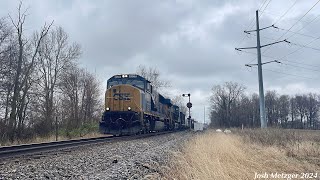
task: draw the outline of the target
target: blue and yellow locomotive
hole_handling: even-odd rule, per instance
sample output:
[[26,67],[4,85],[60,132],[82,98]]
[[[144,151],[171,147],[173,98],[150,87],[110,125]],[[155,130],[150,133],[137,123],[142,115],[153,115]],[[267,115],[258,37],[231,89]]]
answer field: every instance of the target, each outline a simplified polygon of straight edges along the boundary
[[127,135],[169,130],[180,129],[186,126],[185,116],[184,113],[180,112],[178,106],[172,104],[171,100],[166,98],[154,90],[151,84],[151,82],[140,76],[135,74],[125,74],[123,75],[116,75],[110,78],[107,82],[107,89],[105,93],[105,111],[103,114],[99,127],[101,133],[117,135]]

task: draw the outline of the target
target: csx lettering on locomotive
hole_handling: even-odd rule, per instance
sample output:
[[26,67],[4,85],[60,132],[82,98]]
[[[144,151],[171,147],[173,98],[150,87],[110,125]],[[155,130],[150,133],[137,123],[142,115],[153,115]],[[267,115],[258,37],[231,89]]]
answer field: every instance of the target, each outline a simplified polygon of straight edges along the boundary
[[114,93],[113,98],[114,96],[114,100],[130,100],[130,93]]

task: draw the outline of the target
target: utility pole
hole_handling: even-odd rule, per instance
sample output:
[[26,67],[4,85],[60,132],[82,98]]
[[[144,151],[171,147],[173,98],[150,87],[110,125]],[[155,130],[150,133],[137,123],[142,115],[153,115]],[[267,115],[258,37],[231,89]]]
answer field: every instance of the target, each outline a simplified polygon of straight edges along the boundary
[[266,128],[267,126],[265,111],[265,100],[264,96],[263,79],[262,71],[261,56],[260,39],[259,19],[258,11],[257,9],[256,14],[256,23],[257,41],[257,46],[258,70],[259,88],[260,110],[261,128]]
[[205,124],[205,105],[204,107],[204,126]]
[[262,63],[261,56],[261,48],[275,44],[282,42],[290,43],[289,41],[285,40],[279,41],[264,45],[261,46],[260,43],[260,31],[265,29],[272,28],[278,28],[273,25],[265,27],[260,29],[259,26],[259,18],[258,9],[256,12],[256,30],[244,31],[244,33],[249,34],[252,32],[256,31],[257,37],[257,46],[255,47],[235,48],[235,50],[240,51],[241,51],[244,49],[257,49],[257,59],[258,63],[256,64],[246,64],[245,66],[251,67],[254,66],[258,66],[258,70],[259,90],[259,94],[260,112],[260,116],[261,128],[267,128],[267,124],[265,110],[265,100],[264,93],[263,80],[262,69],[262,65],[274,62],[279,63],[281,63],[279,61],[275,60]]

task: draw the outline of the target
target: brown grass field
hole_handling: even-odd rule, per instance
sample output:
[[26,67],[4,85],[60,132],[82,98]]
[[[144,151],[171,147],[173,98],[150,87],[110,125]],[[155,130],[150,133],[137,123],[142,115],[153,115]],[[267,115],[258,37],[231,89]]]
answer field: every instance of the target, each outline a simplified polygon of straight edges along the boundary
[[[317,178],[310,179],[320,179],[320,131],[274,129],[262,130],[258,129],[250,130],[251,129],[243,130],[233,129],[230,134],[216,132],[213,130],[209,130],[205,133],[199,134],[185,144],[183,151],[173,153],[174,158],[171,164],[171,169],[166,176],[167,179],[198,179],[205,180],[205,179],[220,180],[255,179],[256,173],[269,175],[267,179],[271,179],[270,177],[271,173],[285,174],[290,175],[296,175],[299,177],[291,179],[301,179],[302,173],[314,173],[306,175],[315,177],[317,172]],[[289,179],[291,178],[275,178],[278,179]]]

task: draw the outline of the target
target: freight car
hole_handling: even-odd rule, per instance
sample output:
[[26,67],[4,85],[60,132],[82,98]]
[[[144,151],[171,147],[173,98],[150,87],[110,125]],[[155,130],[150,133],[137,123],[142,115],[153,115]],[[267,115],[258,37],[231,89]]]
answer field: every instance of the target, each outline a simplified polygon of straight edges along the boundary
[[105,110],[99,125],[100,132],[105,134],[122,135],[128,135],[146,133],[160,131],[166,131],[186,128],[185,114],[179,110],[178,106],[174,105],[170,99],[166,98],[153,89],[152,83],[141,76],[134,74],[125,74],[121,75],[116,75],[110,78],[107,82],[107,89],[105,93]]

